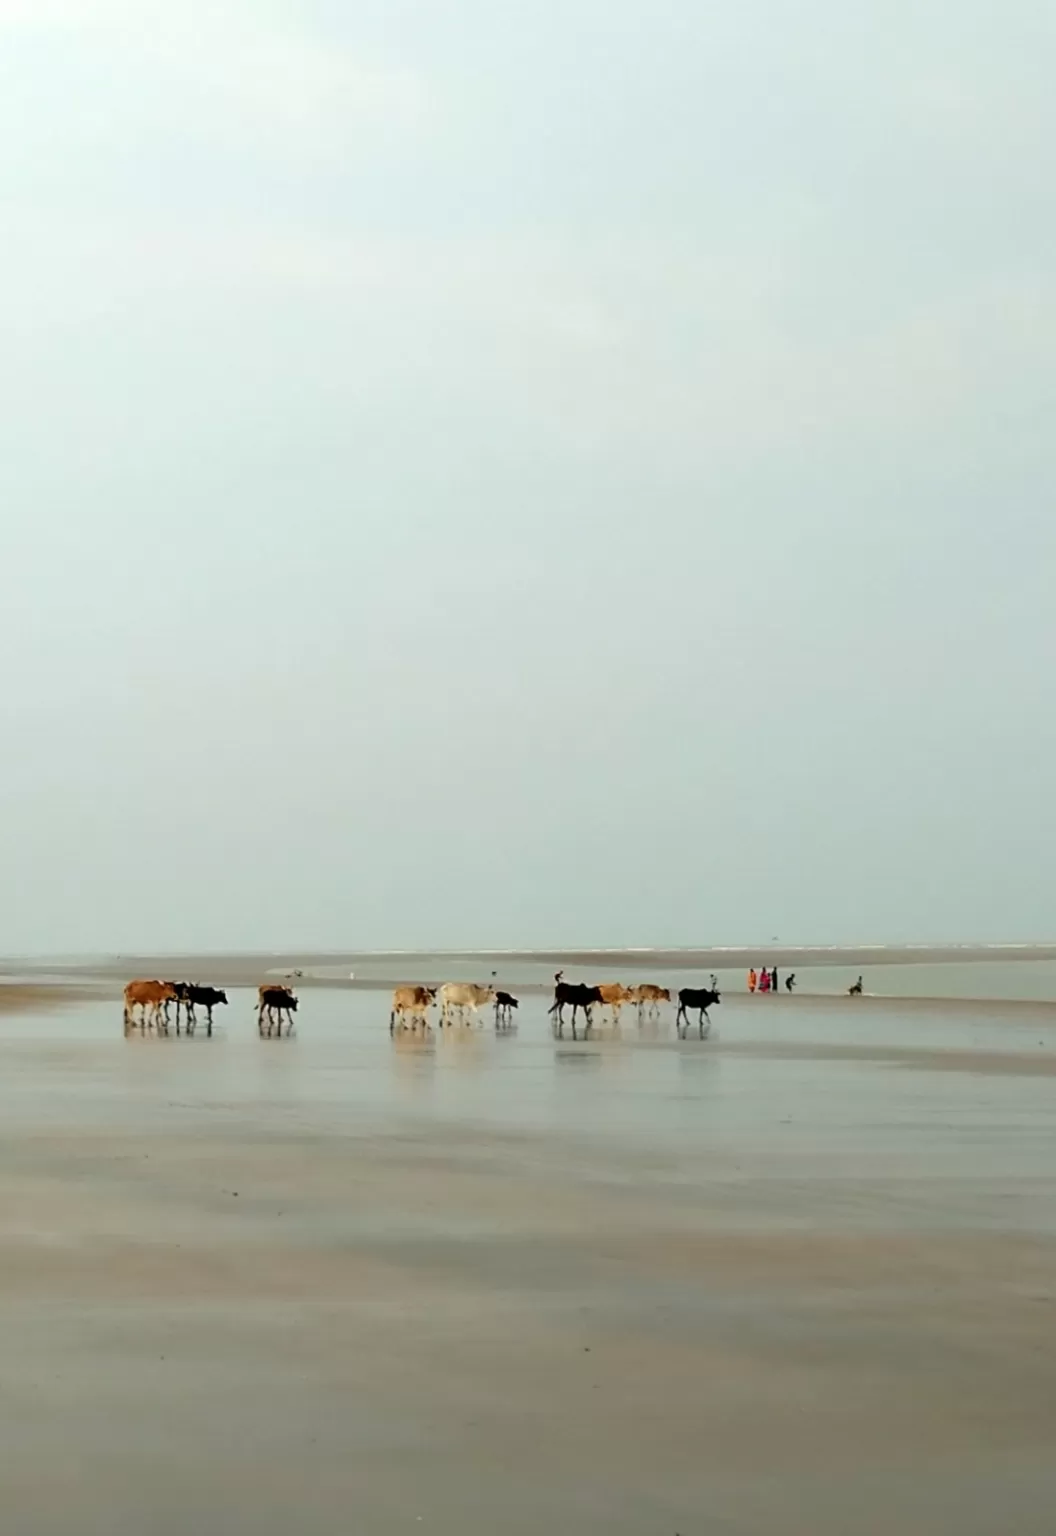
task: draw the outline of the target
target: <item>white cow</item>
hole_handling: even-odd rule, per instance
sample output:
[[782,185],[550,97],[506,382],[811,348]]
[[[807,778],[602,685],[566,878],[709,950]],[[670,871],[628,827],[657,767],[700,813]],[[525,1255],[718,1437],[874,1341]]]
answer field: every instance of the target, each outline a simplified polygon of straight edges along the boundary
[[465,1022],[467,1008],[475,1020],[479,1008],[493,1002],[495,995],[494,987],[468,983],[446,983],[439,988],[439,999],[441,1011],[441,1025],[454,1023],[454,1015],[457,1009],[460,1022]]

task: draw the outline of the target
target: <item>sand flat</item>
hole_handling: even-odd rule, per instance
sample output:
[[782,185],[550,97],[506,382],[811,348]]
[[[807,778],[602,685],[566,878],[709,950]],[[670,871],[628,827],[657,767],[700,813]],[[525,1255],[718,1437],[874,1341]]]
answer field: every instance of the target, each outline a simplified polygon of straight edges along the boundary
[[[20,1532],[392,1532],[797,1533],[825,1536],[1050,1532],[1056,1499],[1056,1180],[1052,1174],[1054,1086],[1035,1017],[905,1016],[889,1059],[880,1048],[892,1025],[849,1011],[791,1009],[780,1024],[747,1003],[728,1009],[712,1043],[625,1035],[576,1046],[549,1037],[541,1003],[524,1011],[519,1034],[392,1044],[377,999],[314,991],[290,1042],[256,1040],[250,993],[235,994],[215,1040],[124,1040],[113,1001],[6,1017],[0,1039],[0,1317],[5,1376],[0,1402],[0,1466],[7,1525]],[[1016,1072],[964,1071],[973,1055],[1015,1058]]]

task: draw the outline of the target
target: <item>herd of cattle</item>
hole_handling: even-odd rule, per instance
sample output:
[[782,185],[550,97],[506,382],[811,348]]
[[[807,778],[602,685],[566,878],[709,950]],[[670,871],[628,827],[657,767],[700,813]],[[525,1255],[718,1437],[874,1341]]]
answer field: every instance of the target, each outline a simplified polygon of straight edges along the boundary
[[[431,1008],[438,1004],[440,1027],[474,1020],[482,1007],[493,1005],[497,1029],[509,1025],[519,1001],[510,994],[490,986],[467,983],[446,983],[440,986],[406,985],[395,988],[390,1016],[390,1033],[398,1027],[427,1028]],[[636,1007],[639,1025],[647,1018],[660,1019],[661,1005],[671,1003],[671,990],[650,983],[628,988],[620,982],[593,986],[565,982],[559,972],[555,977],[554,1002],[549,1010],[557,1036],[563,1034],[565,1008],[571,1008],[572,1037],[577,1040],[577,1016],[582,1012],[587,1032],[592,1026],[594,1008],[608,1008],[613,1026],[618,1026],[623,1006]],[[710,1027],[709,1008],[721,1001],[717,986],[705,989],[687,988],[679,990],[676,1026],[680,1035],[688,1033],[690,1011],[697,1011],[700,1037],[705,1038],[705,1019]]]
[[[212,1036],[214,1007],[229,1003],[224,989],[184,982],[135,979],[124,988],[124,1025],[126,1035],[137,1029],[168,1035],[174,1022],[176,1035],[196,1033],[199,1009],[204,1010],[206,1034]],[[428,1028],[432,1007],[438,1004],[440,1027],[474,1022],[483,1007],[493,1007],[496,1029],[509,1028],[520,1002],[512,994],[489,985],[446,983],[433,987],[414,984],[398,986],[393,994],[389,1028]],[[565,982],[560,972],[555,978],[554,1002],[549,1010],[555,1034],[563,1035],[565,1009],[570,1007],[572,1036],[578,1040],[577,1019],[582,1012],[585,1033],[592,1027],[595,1008],[608,1008],[613,1026],[618,1026],[623,1007],[636,1007],[639,1024],[660,1018],[662,1005],[672,1003],[670,990],[650,983],[628,988],[620,982],[593,986]],[[259,986],[257,1008],[258,1032],[262,1037],[291,1032],[299,1001],[289,985],[272,983]],[[717,986],[705,989],[687,988],[679,990],[676,1026],[680,1035],[688,1033],[690,1011],[697,1011],[700,1037],[704,1039],[709,1008],[721,1001]]]
[[[225,990],[191,983],[136,979],[124,988],[124,1024],[126,1035],[138,1026],[142,1034],[151,1029],[160,1034],[168,1035],[171,1020],[170,1008],[175,1007],[175,1029],[178,1036],[181,1032],[181,1017],[188,1035],[194,1035],[197,1025],[197,1008],[205,1008],[207,1035],[212,1036],[214,1006],[228,1004]],[[258,1032],[263,1036],[282,1035],[284,1019],[287,1024],[287,1033],[291,1032],[298,1001],[291,989],[285,985],[267,984],[258,987]]]

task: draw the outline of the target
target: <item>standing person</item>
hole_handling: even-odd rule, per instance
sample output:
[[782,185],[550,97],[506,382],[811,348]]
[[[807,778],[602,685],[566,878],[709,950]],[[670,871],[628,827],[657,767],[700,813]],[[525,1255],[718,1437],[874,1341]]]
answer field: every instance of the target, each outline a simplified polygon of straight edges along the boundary
[[770,992],[770,972],[764,967],[760,971],[759,987],[760,992],[765,994]]
[[754,966],[749,970],[748,977],[748,988],[750,994],[754,994],[757,986],[757,974]]
[[795,973],[790,973],[785,982],[786,991],[790,994],[793,992],[796,979]]
[[772,969],[771,980],[771,990],[776,994],[779,989],[778,971],[776,966]]

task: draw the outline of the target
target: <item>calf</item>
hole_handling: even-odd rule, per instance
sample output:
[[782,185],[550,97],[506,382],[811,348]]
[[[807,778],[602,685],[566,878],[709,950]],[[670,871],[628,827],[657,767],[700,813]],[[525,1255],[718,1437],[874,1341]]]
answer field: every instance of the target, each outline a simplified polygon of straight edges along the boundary
[[517,999],[507,992],[501,990],[496,992],[494,1008],[496,1029],[503,1025],[511,1025],[513,1010],[519,1008],[519,1003]]

